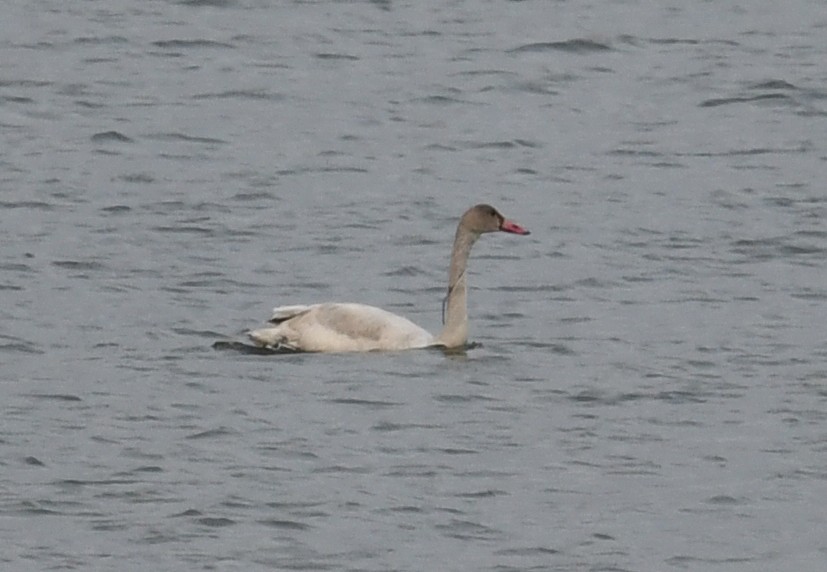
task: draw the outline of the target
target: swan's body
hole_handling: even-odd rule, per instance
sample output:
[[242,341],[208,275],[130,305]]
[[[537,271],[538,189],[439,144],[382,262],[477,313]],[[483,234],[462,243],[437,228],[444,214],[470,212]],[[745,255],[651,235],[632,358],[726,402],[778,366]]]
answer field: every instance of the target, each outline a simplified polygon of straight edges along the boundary
[[434,337],[428,332],[407,319],[377,307],[354,303],[323,303],[304,306],[287,306],[275,308],[272,322],[277,323],[275,327],[260,329],[250,333],[250,337],[261,346],[280,347],[310,352],[341,352],[414,349],[434,345]]
[[468,336],[466,267],[471,248],[482,233],[500,231],[518,234],[530,234],[527,230],[506,219],[491,206],[477,205],[464,214],[458,226],[451,257],[448,293],[446,300],[445,324],[442,332],[436,337],[407,319],[377,307],[353,303],[329,303],[276,307],[270,321],[275,326],[251,331],[248,336],[259,346],[290,349],[309,352],[357,352],[381,350],[392,351],[438,346],[453,348],[466,346]]

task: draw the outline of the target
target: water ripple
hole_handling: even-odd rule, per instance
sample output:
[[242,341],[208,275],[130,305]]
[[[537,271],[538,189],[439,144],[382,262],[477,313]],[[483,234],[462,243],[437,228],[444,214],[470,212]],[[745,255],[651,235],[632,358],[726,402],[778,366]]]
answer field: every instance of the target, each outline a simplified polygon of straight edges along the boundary
[[552,51],[558,51],[567,53],[582,54],[586,54],[612,51],[612,49],[608,44],[586,39],[578,38],[564,41],[544,42],[529,43],[510,50],[511,53],[534,53]]
[[[482,13],[466,2],[442,3],[436,10],[405,2],[173,0],[114,9],[104,3],[43,1],[34,20],[25,2],[6,6],[3,42],[0,261],[2,379],[0,385],[3,567],[10,569],[121,569],[472,570],[651,570],[667,568],[808,569],[824,555],[823,502],[827,408],[824,323],[827,199],[822,187],[826,146],[823,7],[815,2],[710,11],[705,3],[658,6],[632,2],[493,2]],[[469,335],[475,342],[459,350],[341,356],[266,352],[239,341],[278,304],[358,299],[407,315],[438,331],[451,241],[462,209],[486,201],[534,231],[530,237],[482,236],[469,264]]]

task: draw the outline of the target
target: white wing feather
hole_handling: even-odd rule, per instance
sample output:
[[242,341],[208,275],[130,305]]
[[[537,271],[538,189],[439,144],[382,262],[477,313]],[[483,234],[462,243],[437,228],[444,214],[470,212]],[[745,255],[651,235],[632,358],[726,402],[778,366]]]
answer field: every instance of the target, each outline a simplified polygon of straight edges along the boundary
[[352,303],[324,303],[326,304],[282,306],[275,308],[272,321],[278,323],[273,327],[259,329],[249,333],[250,338],[259,345],[270,347],[286,347],[307,352],[340,352],[386,350],[400,350],[426,347],[435,343],[432,335],[409,320],[377,307]]

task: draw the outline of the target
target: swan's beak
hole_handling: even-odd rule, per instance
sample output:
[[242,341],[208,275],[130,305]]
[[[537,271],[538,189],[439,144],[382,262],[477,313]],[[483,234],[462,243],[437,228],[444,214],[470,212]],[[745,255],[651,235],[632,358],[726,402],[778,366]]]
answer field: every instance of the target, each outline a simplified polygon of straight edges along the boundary
[[504,219],[500,226],[500,231],[521,235],[529,235],[531,232],[518,224],[508,219]]

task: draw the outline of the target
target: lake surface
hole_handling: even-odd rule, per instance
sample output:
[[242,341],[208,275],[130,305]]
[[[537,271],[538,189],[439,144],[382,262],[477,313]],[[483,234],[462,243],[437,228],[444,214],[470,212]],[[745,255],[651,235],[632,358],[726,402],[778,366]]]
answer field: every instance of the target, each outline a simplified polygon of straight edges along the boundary
[[[827,187],[827,13],[822,2],[460,2],[266,2],[259,0],[30,2],[8,1],[0,27],[0,295],[0,568],[7,570],[667,571],[822,571],[827,560]],[[216,340],[240,340],[278,305],[334,300],[377,304],[438,332],[450,244],[459,214],[478,202],[488,202],[532,231],[531,236],[485,235],[471,257],[471,350],[461,356],[426,350],[394,354],[258,356],[211,349]]]

